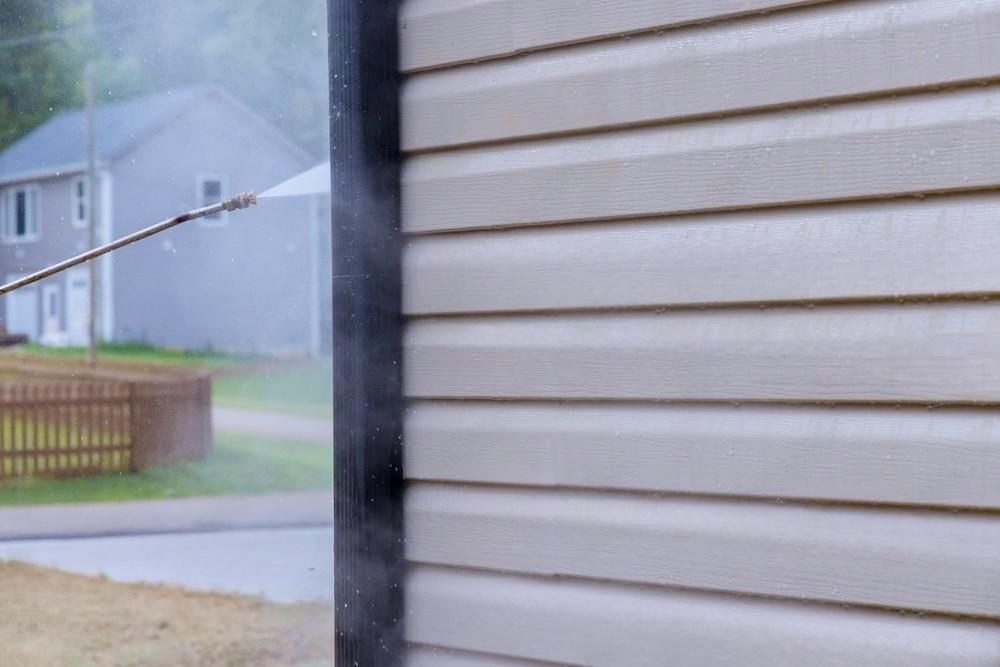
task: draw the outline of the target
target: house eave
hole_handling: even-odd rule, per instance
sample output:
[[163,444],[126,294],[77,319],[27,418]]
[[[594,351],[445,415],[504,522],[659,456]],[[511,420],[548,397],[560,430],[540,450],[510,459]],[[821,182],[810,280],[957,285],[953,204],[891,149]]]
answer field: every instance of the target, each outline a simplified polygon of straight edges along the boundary
[[[5,176],[0,176],[0,187],[12,185],[20,183],[43,180],[81,173],[86,170],[86,163],[82,163],[69,164],[24,171]],[[97,162],[97,168],[100,169],[106,168],[107,162]]]

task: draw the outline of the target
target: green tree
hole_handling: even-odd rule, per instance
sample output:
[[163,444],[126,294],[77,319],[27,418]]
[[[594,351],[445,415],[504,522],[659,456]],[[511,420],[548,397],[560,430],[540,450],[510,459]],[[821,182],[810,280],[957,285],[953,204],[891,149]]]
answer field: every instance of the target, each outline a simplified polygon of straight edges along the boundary
[[326,0],[4,0],[0,0],[0,45],[6,37],[24,39],[24,43],[6,47],[0,54],[0,147],[11,142],[58,111],[82,105],[81,73],[87,60],[95,61],[98,100],[112,101],[184,85],[211,82],[223,86],[317,158],[326,154],[327,121]]
[[40,124],[56,111],[79,104],[81,97],[78,80],[80,73],[67,58],[60,32],[66,28],[60,22],[55,0],[1,0],[0,5],[0,147],[5,146]]
[[326,4],[324,0],[299,0],[295,3],[275,2],[271,0],[241,0],[224,13],[222,27],[202,43],[201,50],[206,78],[225,87],[285,132],[307,151],[318,156],[326,154],[328,130]]
[[161,0],[89,0],[93,2],[97,29],[98,83],[109,100],[178,86],[209,82],[220,85],[279,128],[300,146],[318,156],[326,153],[327,117],[326,0],[172,0],[166,3]]

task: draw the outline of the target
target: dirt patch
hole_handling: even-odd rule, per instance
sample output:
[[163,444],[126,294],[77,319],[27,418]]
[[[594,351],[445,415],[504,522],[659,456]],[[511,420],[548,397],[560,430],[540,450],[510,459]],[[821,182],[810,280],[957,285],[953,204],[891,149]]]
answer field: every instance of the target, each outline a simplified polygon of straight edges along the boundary
[[1,562],[0,569],[0,643],[3,664],[43,667],[235,667],[239,666],[282,667],[303,664],[330,664],[333,644],[332,607],[316,604],[279,605],[244,596],[189,592],[169,586],[114,583],[102,577],[88,577],[17,563]]

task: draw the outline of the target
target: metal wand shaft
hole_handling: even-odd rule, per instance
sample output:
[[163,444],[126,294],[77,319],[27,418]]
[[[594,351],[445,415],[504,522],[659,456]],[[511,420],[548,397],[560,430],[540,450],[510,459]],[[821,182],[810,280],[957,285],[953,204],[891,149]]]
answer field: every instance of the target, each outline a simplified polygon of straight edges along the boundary
[[131,244],[188,221],[221,212],[245,208],[257,203],[253,192],[246,192],[213,205],[189,211],[165,220],[103,245],[92,249],[28,275],[0,286],[0,297],[17,289],[31,284],[120,248]]

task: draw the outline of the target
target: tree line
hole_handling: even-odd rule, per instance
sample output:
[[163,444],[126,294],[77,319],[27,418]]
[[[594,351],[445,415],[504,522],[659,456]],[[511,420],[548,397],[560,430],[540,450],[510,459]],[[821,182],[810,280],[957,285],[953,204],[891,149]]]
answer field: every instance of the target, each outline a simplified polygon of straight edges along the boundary
[[267,119],[308,152],[319,158],[326,152],[327,120],[326,3],[322,0],[3,0],[0,4],[0,149],[62,110],[80,107],[83,101],[82,75],[86,62],[94,61],[98,103],[199,83],[219,84]]

